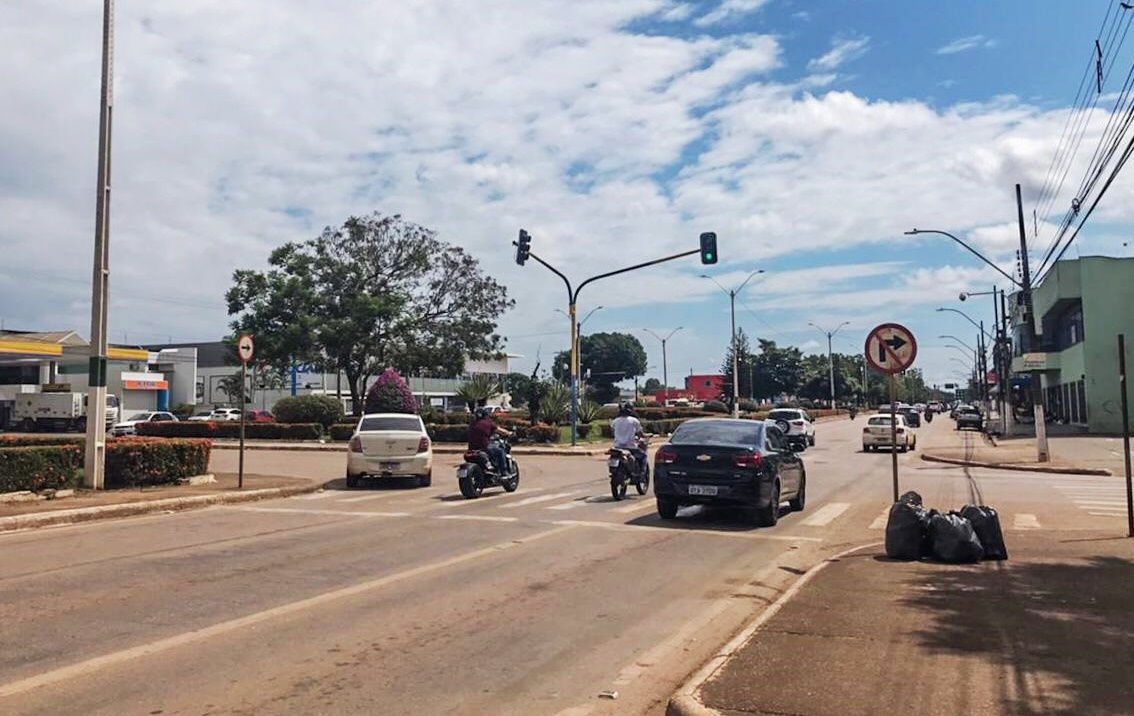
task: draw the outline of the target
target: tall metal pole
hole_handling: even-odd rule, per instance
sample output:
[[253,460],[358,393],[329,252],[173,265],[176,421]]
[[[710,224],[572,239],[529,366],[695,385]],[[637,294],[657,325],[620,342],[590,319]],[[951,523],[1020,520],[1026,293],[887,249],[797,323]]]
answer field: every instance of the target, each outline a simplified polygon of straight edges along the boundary
[[1134,537],[1134,486],[1131,475],[1131,462],[1127,383],[1126,379],[1125,346],[1124,334],[1118,334],[1119,368],[1122,416],[1125,472],[1128,521],[1128,537]]
[[732,418],[739,418],[739,409],[738,370],[738,357],[735,315],[735,305],[736,289],[730,292],[731,321],[732,351]]
[[898,467],[896,432],[897,428],[896,423],[896,404],[897,400],[896,383],[896,378],[892,373],[889,378],[890,414],[891,438],[891,455],[893,490],[893,501],[897,503],[899,496],[899,490]]
[[[1015,184],[1020,240],[1020,253],[1022,272],[1022,293],[1024,302],[1026,334],[1024,340],[1024,353],[1032,352],[1035,342],[1035,315],[1027,248],[1026,236],[1020,184]],[[1044,419],[1042,387],[1040,383],[1042,371],[1031,371],[1031,393],[1032,397],[1038,462],[1048,462],[1050,458]]]
[[668,381],[666,347],[667,339],[662,339],[661,343],[663,354],[663,392],[664,397],[663,400],[663,407],[665,407],[668,402]]
[[569,305],[571,352],[570,378],[571,382],[571,446],[577,446],[578,375],[578,353],[577,338],[578,334],[576,304],[573,299]]
[[242,361],[240,400],[239,454],[238,475],[238,489],[242,489],[243,485],[244,467],[245,434],[246,414],[246,396],[247,374],[247,361]]
[[833,411],[835,408],[835,389],[833,365],[832,337],[832,333],[828,332],[827,336],[828,342],[829,373],[830,393],[830,406]]
[[106,445],[107,357],[108,350],[107,331],[107,316],[109,261],[109,217],[111,182],[111,148],[113,101],[113,0],[104,0],[99,132],[96,190],[95,242],[92,278],[92,298],[91,331],[88,380],[87,422],[84,467],[84,484],[91,489],[103,489]]

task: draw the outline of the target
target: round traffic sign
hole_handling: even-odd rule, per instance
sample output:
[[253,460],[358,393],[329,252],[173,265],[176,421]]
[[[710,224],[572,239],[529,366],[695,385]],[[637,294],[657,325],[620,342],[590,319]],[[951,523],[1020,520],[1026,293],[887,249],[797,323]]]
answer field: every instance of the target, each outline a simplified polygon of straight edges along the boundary
[[237,347],[239,356],[244,363],[250,361],[253,356],[254,350],[254,344],[252,336],[246,334],[239,337]]
[[905,327],[895,323],[886,323],[878,326],[869,333],[865,343],[864,356],[867,362],[877,371],[888,374],[895,374],[905,370],[913,364],[917,353],[917,345],[913,334]]

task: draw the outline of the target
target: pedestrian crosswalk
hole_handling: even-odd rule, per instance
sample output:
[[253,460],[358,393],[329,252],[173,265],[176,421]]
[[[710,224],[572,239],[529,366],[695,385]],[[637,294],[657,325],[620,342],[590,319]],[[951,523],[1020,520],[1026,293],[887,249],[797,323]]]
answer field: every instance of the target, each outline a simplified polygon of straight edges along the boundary
[[1089,515],[1097,517],[1125,517],[1127,513],[1127,503],[1125,485],[1118,480],[1112,478],[1104,482],[1081,484],[1060,484],[1055,487],[1061,494]]

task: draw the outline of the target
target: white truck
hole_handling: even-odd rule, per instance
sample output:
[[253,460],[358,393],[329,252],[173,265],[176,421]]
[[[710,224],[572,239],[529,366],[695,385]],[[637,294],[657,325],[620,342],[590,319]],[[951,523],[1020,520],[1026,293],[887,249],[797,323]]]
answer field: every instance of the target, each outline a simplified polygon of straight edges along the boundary
[[[87,394],[72,392],[50,392],[17,394],[11,417],[17,429],[25,432],[74,430],[85,432],[87,424]],[[118,396],[107,393],[104,420],[107,429],[119,422],[120,406]]]

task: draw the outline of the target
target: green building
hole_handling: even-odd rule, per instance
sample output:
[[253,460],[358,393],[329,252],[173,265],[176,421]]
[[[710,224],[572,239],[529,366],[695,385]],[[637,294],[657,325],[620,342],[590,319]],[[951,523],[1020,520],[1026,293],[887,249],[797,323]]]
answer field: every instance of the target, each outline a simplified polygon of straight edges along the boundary
[[[1038,335],[1032,351],[1022,355],[1018,348],[1012,363],[1013,372],[1040,370],[1045,409],[1058,420],[1083,427],[1090,433],[1121,433],[1122,425],[1117,339],[1119,334],[1125,334],[1128,345],[1128,369],[1134,371],[1130,356],[1134,356],[1134,259],[1102,257],[1084,257],[1057,262],[1032,291]],[[1024,329],[1018,310],[1013,317],[1017,345]]]

